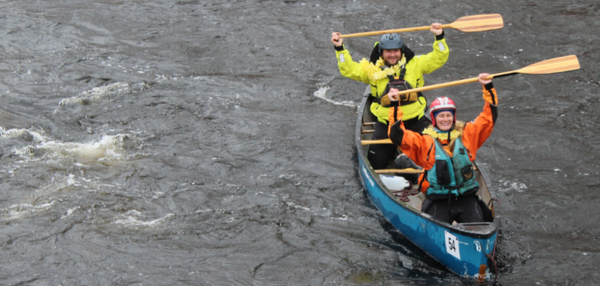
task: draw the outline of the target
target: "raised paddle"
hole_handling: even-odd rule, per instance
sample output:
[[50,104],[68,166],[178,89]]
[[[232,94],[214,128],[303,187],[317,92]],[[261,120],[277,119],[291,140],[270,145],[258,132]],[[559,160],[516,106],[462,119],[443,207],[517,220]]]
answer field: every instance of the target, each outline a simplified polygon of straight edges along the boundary
[[[478,32],[499,29],[504,26],[503,19],[500,14],[482,14],[480,15],[475,15],[462,17],[450,24],[441,25],[441,28],[452,28],[464,32]],[[429,30],[431,26],[422,26],[420,27],[416,27],[399,29],[395,29],[378,31],[366,32],[342,35],[339,37],[344,38],[377,35],[392,33],[396,33]]]
[[[571,71],[576,70],[580,68],[579,61],[575,55],[555,58],[535,63],[521,69],[502,73],[494,74],[487,77],[489,79],[517,74],[547,74]],[[398,92],[399,95],[430,90],[440,88],[475,82],[478,81],[478,77],[433,85],[401,91]],[[361,145],[378,144],[392,144],[391,139],[382,139],[378,140],[362,140]]]
[[[489,79],[506,76],[517,74],[548,74],[564,72],[576,70],[580,68],[578,59],[575,55],[565,56],[542,61],[517,70],[489,75],[487,79]],[[477,77],[455,81],[437,84],[407,90],[403,90],[398,92],[399,95],[430,90],[439,88],[459,85],[478,81],[478,77]]]

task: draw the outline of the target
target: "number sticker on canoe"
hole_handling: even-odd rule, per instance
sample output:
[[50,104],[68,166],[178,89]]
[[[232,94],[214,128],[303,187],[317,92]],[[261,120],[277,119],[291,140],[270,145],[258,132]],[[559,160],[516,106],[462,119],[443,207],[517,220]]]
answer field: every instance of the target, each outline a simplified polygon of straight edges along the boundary
[[446,249],[447,253],[455,257],[460,260],[460,256],[459,243],[458,238],[446,231],[445,232],[445,237]]

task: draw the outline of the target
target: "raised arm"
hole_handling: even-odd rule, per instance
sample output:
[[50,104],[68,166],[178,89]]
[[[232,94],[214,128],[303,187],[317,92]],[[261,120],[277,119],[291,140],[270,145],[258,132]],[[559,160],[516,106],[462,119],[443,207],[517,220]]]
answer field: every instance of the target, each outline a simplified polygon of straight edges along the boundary
[[477,151],[484,143],[491,134],[497,118],[497,108],[498,100],[496,90],[495,90],[491,79],[487,80],[489,74],[485,73],[479,74],[479,81],[482,85],[483,98],[485,102],[482,111],[475,120],[466,124],[463,132],[462,139],[464,145],[470,152],[470,159],[475,160]]
[[333,32],[331,37],[331,41],[334,45],[336,52],[336,56],[340,73],[342,76],[368,84],[370,83],[368,76],[365,70],[361,64],[354,61],[353,60],[348,50],[345,49],[343,42],[343,38],[339,37],[342,35],[338,32]]
[[435,36],[435,40],[432,46],[433,47],[433,51],[425,55],[421,55],[417,56],[414,60],[416,60],[420,69],[421,69],[423,73],[428,74],[436,70],[441,67],[448,61],[449,55],[450,50],[447,45],[446,41],[444,37],[445,35],[440,23],[432,23],[430,30]]

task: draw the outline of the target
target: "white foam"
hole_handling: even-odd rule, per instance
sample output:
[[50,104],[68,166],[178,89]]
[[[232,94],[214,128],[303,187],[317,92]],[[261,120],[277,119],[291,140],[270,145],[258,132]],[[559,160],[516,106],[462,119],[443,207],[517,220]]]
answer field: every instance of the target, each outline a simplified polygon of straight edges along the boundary
[[292,202],[285,202],[284,200],[284,203],[293,208],[305,210],[306,211],[310,211],[310,208],[304,206],[298,205]]
[[123,156],[125,153],[120,143],[125,135],[118,134],[120,135],[106,135],[101,137],[99,141],[95,141],[86,143],[68,142],[67,143],[54,141],[48,141],[42,142],[35,147],[39,149],[49,151],[54,155],[72,158],[76,158],[86,160],[98,160],[103,158],[110,159],[117,159]]
[[61,215],[61,219],[64,219],[70,216],[76,211],[80,209],[79,205],[78,207],[72,208],[67,210],[67,211],[62,217]]
[[6,130],[0,126],[0,137],[13,138],[26,137],[26,140],[31,141],[31,144],[14,148],[12,151],[15,155],[25,159],[30,159],[35,150],[43,150],[49,152],[44,156],[51,157],[65,157],[86,160],[84,161],[95,160],[114,160],[119,159],[124,156],[126,152],[123,148],[122,143],[126,138],[130,138],[131,135],[122,134],[112,135],[104,135],[97,141],[83,143],[73,142],[60,142],[52,139],[44,134],[42,130],[38,131],[23,129],[12,129]]
[[98,101],[109,95],[121,93],[127,93],[131,92],[131,88],[129,84],[124,82],[119,82],[100,87],[96,87],[91,90],[82,92],[79,95],[64,99],[60,101],[59,106],[62,106],[72,104],[83,104],[87,102],[93,102]]
[[16,138],[24,136],[29,137],[35,142],[41,142],[47,140],[47,137],[43,135],[43,131],[37,131],[25,129],[9,129],[7,130],[0,126],[0,137],[11,138]]
[[66,182],[67,186],[80,186],[82,185],[78,183],[75,177],[75,175],[71,174],[69,174]]
[[126,213],[123,218],[115,221],[116,224],[120,224],[128,226],[152,226],[159,225],[172,218],[175,214],[170,213],[161,218],[156,219],[148,221],[142,220],[143,215],[139,212],[134,210]]
[[51,202],[38,205],[33,205],[25,203],[12,205],[7,208],[0,210],[2,220],[11,220],[20,218],[24,216],[33,214],[51,209],[55,202],[56,201],[51,201]]
[[358,108],[358,104],[355,103],[351,101],[343,101],[339,102],[326,98],[326,94],[330,87],[324,86],[323,87],[319,87],[319,89],[314,92],[314,96],[316,97],[324,100],[335,105],[352,107],[354,108]]
[[512,190],[515,191],[519,192],[523,192],[528,189],[526,185],[526,184],[518,182],[512,182],[508,180],[503,179],[499,181],[502,185],[499,189],[499,191],[503,192],[507,192]]

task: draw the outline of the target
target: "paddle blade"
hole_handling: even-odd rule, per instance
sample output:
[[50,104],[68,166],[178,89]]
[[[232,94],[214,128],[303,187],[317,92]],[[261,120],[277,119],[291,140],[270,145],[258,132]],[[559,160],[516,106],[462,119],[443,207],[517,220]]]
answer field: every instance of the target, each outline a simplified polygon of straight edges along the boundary
[[580,68],[580,65],[578,59],[574,54],[569,56],[555,58],[539,62],[528,66],[516,71],[517,72],[525,74],[546,74],[564,72],[576,70]]
[[475,15],[462,17],[458,19],[450,25],[453,28],[463,32],[476,32],[492,30],[501,29],[504,25],[502,16],[499,14],[482,14],[480,15]]

